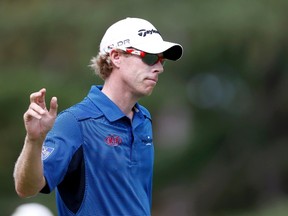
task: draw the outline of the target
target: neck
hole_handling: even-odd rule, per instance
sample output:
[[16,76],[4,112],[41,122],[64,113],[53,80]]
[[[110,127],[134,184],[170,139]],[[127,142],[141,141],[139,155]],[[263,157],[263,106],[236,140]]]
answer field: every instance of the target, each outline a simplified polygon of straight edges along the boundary
[[135,105],[138,99],[133,96],[134,95],[130,93],[120,86],[115,85],[111,85],[109,81],[107,80],[106,80],[103,86],[102,92],[111,100],[116,104],[125,115],[131,119],[133,118],[133,108]]

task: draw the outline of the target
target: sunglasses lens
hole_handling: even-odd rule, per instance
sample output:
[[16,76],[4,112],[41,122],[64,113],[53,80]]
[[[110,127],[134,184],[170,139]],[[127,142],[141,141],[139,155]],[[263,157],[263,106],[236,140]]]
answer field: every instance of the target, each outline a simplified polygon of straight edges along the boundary
[[143,62],[144,62],[149,65],[151,66],[157,63],[159,59],[158,55],[146,53],[146,55],[142,58]]
[[156,54],[147,53],[145,52],[132,49],[126,49],[126,53],[137,55],[141,57],[143,62],[150,66],[152,66],[159,62],[160,60],[160,62],[164,67],[165,60],[164,58],[159,56]]

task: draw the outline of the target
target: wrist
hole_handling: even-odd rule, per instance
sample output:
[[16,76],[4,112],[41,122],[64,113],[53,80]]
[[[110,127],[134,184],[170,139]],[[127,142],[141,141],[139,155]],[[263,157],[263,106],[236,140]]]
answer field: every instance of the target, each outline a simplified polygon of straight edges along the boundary
[[30,144],[37,145],[42,147],[42,145],[44,141],[45,137],[38,137],[36,138],[32,136],[29,136],[29,134],[26,134],[25,141],[25,143]]

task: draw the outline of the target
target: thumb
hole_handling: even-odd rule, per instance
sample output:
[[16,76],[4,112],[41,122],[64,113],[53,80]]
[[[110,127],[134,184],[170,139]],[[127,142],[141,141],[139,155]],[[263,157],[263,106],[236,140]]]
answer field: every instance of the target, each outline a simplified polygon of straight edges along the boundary
[[50,115],[55,116],[57,115],[58,105],[57,101],[57,97],[52,97],[51,101],[50,102],[50,110],[49,111]]

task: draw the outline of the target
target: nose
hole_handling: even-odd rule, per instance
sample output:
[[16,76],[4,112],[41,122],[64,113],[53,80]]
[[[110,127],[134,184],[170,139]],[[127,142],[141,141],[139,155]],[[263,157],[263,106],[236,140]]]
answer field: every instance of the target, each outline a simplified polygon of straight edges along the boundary
[[156,73],[160,74],[164,72],[164,68],[162,63],[160,62],[162,61],[159,61],[154,65],[155,67],[153,71],[155,73]]

